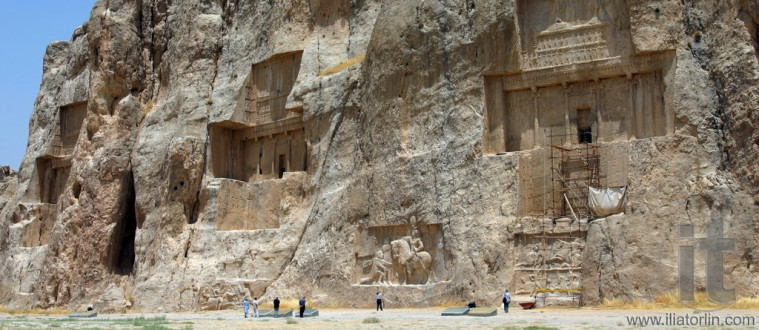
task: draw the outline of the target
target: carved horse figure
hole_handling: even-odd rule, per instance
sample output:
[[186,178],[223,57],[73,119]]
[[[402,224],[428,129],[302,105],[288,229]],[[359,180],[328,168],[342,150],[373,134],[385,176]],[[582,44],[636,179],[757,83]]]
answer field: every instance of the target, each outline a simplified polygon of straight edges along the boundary
[[[411,282],[417,282],[422,285],[428,281],[429,271],[431,263],[431,256],[428,252],[422,251],[417,252],[412,249],[407,239],[403,238],[391,242],[394,267],[396,265],[401,268],[401,271],[396,270],[399,274],[399,279],[403,285]],[[405,276],[401,280],[401,274]]]

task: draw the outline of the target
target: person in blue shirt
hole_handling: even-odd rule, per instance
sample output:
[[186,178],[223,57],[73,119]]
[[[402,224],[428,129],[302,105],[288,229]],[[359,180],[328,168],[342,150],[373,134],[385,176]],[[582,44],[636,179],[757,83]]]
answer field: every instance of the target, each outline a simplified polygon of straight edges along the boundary
[[302,319],[303,317],[306,306],[306,300],[304,295],[299,301],[299,314]]
[[244,317],[246,318],[248,317],[249,309],[250,304],[247,297],[245,297],[244,300],[243,304],[244,312]]

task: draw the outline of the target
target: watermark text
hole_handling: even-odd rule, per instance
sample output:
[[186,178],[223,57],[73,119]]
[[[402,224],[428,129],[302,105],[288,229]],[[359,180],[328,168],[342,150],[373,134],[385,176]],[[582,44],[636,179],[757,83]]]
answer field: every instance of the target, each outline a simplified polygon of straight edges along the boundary
[[708,312],[703,314],[691,314],[665,313],[665,315],[643,316],[626,316],[628,326],[719,326],[756,326],[756,321],[755,316],[742,316],[720,315],[714,315]]

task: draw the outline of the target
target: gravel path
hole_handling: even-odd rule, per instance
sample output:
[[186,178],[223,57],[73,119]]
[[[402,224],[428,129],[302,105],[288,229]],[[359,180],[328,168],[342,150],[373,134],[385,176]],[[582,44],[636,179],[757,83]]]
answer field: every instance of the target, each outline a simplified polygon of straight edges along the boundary
[[[460,316],[439,316],[443,308],[426,308],[424,309],[387,309],[382,312],[363,309],[322,309],[318,317],[299,319],[279,319],[269,318],[243,319],[241,311],[234,310],[191,313],[102,314],[94,319],[72,319],[62,315],[20,315],[0,314],[0,329],[31,328],[105,328],[135,329],[149,326],[176,329],[233,329],[250,328],[260,329],[283,328],[313,329],[358,328],[384,328],[423,329],[446,328],[462,329],[479,328],[537,329],[544,328],[577,329],[606,329],[612,327],[629,327],[627,316],[661,317],[664,322],[669,314],[677,317],[702,318],[707,317],[724,319],[735,316],[759,318],[759,310],[723,310],[712,312],[695,312],[687,310],[612,310],[587,308],[577,309],[537,309],[529,310],[513,309],[507,315],[500,311],[496,316],[488,317]],[[367,324],[363,321],[375,317],[379,323]],[[141,323],[133,319],[141,317],[146,319]],[[677,324],[671,324],[660,328],[671,328]]]

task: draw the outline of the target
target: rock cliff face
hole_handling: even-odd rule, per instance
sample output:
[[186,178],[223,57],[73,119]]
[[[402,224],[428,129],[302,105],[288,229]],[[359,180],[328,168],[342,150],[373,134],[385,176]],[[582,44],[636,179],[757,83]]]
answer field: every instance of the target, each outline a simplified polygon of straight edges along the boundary
[[[66,42],[51,43],[45,55],[42,84],[30,122],[29,146],[17,177],[2,178],[0,185],[0,303],[12,307],[76,307],[93,302],[101,310],[147,309],[169,311],[228,308],[246,296],[295,298],[304,295],[320,306],[369,306],[378,286],[395,306],[428,306],[451,300],[493,303],[506,287],[517,294],[569,299],[581,292],[583,304],[595,304],[609,298],[650,299],[678,289],[678,247],[692,244],[680,238],[680,225],[692,225],[696,237],[702,237],[712,219],[724,222],[724,237],[735,239],[735,250],[723,252],[725,284],[740,296],[756,296],[759,282],[753,279],[759,263],[759,117],[759,9],[754,1],[449,0],[445,1],[217,1],[97,1],[89,20]],[[586,187],[628,187],[623,212],[607,217],[593,216]],[[696,248],[696,290],[705,290],[704,255]]]

